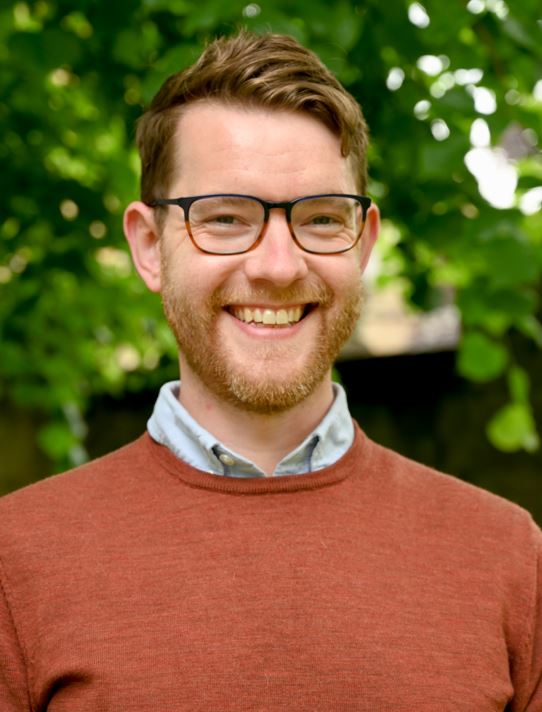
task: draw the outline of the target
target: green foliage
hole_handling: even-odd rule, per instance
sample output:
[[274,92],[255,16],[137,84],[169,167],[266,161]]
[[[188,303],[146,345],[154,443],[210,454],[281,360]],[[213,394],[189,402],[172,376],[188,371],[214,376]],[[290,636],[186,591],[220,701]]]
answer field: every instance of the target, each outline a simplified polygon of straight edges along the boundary
[[501,408],[490,421],[487,430],[490,441],[498,448],[504,451],[513,452],[520,449],[524,449],[531,452],[539,448],[539,438],[536,431],[532,410],[526,403],[509,403]]
[[530,380],[525,370],[517,366],[510,369],[508,376],[508,384],[511,397],[511,402],[502,407],[493,417],[488,424],[487,429],[488,438],[498,448],[504,451],[511,452],[521,449],[532,452],[538,449],[540,442],[531,406],[529,402]]
[[[166,76],[194,61],[206,39],[241,27],[290,33],[315,50],[361,102],[372,131],[370,190],[397,236],[385,257],[392,276],[408,286],[406,292],[415,306],[426,309],[437,303],[443,286],[455,290],[465,329],[457,366],[466,377],[485,382],[509,373],[511,397],[487,427],[491,442],[504,450],[536,447],[536,428],[510,338],[517,331],[542,348],[542,327],[538,318],[542,253],[542,216],[520,208],[522,195],[542,184],[542,163],[537,145],[541,133],[542,20],[539,0],[507,4],[502,0],[473,0],[449,4],[428,0],[423,5],[396,0],[383,3],[376,0],[277,0],[261,4],[221,0],[123,0],[107,3],[40,0],[3,3],[0,12],[0,123],[2,130],[0,188],[0,393],[18,403],[44,412],[50,421],[41,434],[41,444],[59,468],[83,458],[84,416],[91,394],[118,393],[174,376],[174,343],[162,319],[158,299],[146,292],[133,271],[123,243],[121,221],[123,206],[137,195],[137,163],[133,145],[134,122]],[[465,163],[473,121],[484,118],[494,147],[509,140],[511,127],[515,137],[516,199],[505,209],[493,207],[482,196]],[[480,93],[493,98],[496,110],[480,102]]]
[[491,340],[481,333],[471,332],[465,335],[459,352],[458,363],[458,368],[461,374],[474,381],[489,381],[502,374],[506,366],[508,357],[506,349],[501,345]]

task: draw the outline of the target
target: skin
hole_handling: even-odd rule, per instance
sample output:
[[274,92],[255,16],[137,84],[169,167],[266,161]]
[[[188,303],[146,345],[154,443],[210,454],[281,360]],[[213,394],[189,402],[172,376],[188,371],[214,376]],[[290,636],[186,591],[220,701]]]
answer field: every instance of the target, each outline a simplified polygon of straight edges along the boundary
[[[217,438],[271,475],[277,463],[314,429],[332,404],[331,368],[339,350],[353,329],[361,309],[361,277],[378,234],[379,218],[376,206],[370,208],[362,238],[354,249],[339,255],[313,255],[304,252],[293,243],[282,209],[272,210],[265,238],[252,252],[234,256],[205,255],[196,249],[186,232],[181,208],[170,206],[161,236],[152,209],[137,201],[126,208],[124,225],[134,262],[148,288],[161,294],[165,312],[180,346],[179,360],[182,380],[180,401],[190,414]],[[180,118],[176,136],[178,163],[167,198],[224,192],[251,194],[273,202],[322,193],[358,193],[349,161],[341,155],[339,139],[310,115],[283,111],[234,107],[212,102],[199,102],[190,106]],[[283,308],[311,304],[309,314],[291,326],[265,326],[243,323],[232,314],[232,307]]]

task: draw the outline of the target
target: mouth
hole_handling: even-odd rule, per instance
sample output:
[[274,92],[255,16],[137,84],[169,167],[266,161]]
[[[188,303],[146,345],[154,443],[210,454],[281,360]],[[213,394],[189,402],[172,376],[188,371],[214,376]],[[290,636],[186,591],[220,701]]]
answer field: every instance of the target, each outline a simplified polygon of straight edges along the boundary
[[238,320],[245,323],[266,326],[289,327],[299,322],[317,305],[309,304],[278,308],[266,306],[231,306],[227,307],[227,311]]

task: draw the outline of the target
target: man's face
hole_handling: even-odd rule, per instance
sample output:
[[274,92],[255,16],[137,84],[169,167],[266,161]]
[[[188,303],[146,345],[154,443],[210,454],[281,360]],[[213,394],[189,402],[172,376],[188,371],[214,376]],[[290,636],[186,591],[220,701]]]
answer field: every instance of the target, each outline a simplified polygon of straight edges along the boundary
[[[269,414],[288,410],[322,387],[329,387],[330,368],[346,338],[351,334],[360,312],[362,267],[371,247],[362,240],[352,251],[337,255],[314,255],[303,252],[292,240],[283,209],[271,209],[267,231],[261,243],[252,252],[231,256],[208,255],[196,250],[186,231],[181,208],[169,207],[161,242],[161,291],[165,312],[179,345],[183,387],[191,387],[247,411]],[[176,173],[167,197],[180,197],[219,193],[249,194],[271,201],[291,200],[303,196],[327,193],[356,193],[356,186],[347,160],[341,156],[339,141],[325,126],[307,115],[282,111],[235,108],[216,103],[198,103],[189,107],[180,120],[177,133]]]

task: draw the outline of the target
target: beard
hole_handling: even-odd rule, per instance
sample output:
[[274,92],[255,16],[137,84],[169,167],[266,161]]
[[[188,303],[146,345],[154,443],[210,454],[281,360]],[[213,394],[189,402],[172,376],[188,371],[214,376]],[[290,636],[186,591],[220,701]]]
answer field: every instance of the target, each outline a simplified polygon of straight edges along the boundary
[[[353,331],[360,315],[362,302],[362,287],[360,279],[338,303],[333,291],[321,281],[306,281],[302,286],[283,289],[253,289],[248,293],[220,288],[210,295],[207,303],[195,303],[187,293],[182,293],[176,288],[177,282],[169,276],[167,266],[163,264],[162,275],[163,279],[162,300],[165,315],[187,364],[206,389],[220,399],[244,411],[265,415],[281,413],[289,410],[309,397],[328,374],[342,347]],[[313,343],[301,345],[307,350],[301,367],[292,368],[295,359],[299,359],[299,345],[285,344],[280,341],[257,344],[240,364],[225,343],[217,327],[218,318],[226,305],[234,304],[267,303],[316,304],[320,315],[320,329]]]

